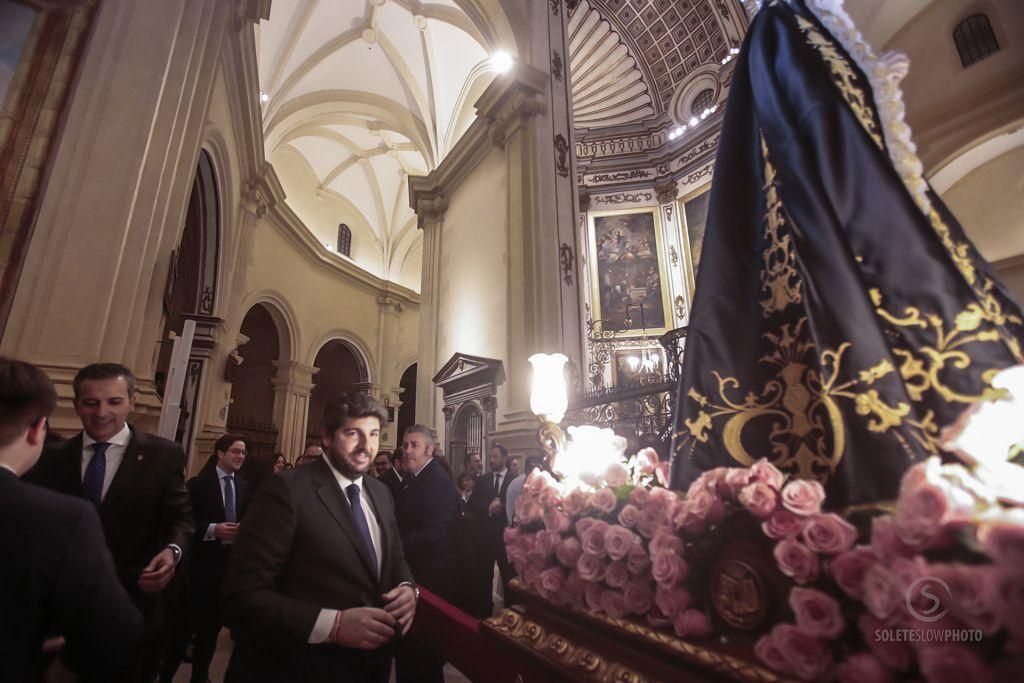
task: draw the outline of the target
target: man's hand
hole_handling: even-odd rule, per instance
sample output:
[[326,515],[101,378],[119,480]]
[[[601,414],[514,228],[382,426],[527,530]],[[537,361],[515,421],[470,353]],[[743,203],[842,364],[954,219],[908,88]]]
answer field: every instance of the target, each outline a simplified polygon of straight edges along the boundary
[[224,541],[225,540],[234,541],[238,535],[239,525],[237,522],[223,522],[215,525],[213,535],[216,539]]
[[402,625],[402,634],[405,635],[410,629],[416,609],[416,600],[415,591],[410,585],[401,585],[382,595],[386,603],[384,608],[386,612],[396,619]]
[[147,593],[157,593],[163,590],[174,575],[175,569],[174,552],[169,548],[165,548],[153,558],[149,564],[145,567],[138,581],[139,589]]
[[489,505],[488,511],[490,516],[495,516],[503,511],[503,506],[499,497],[495,497]]
[[338,613],[330,637],[331,642],[348,647],[369,650],[376,649],[390,641],[394,635],[396,622],[394,618],[383,609],[364,607],[345,610]]

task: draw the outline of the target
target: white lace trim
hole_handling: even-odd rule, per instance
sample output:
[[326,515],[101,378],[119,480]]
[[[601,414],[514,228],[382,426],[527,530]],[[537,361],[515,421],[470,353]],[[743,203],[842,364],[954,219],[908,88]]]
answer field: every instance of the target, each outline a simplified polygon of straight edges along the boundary
[[909,59],[903,53],[891,52],[877,56],[858,30],[844,8],[843,0],[807,0],[807,6],[853,59],[869,81],[881,124],[888,153],[893,164],[910,194],[923,213],[928,217],[933,207],[927,194],[928,186],[923,175],[923,165],[917,155],[910,128],[905,119],[905,108],[899,84],[909,71]]

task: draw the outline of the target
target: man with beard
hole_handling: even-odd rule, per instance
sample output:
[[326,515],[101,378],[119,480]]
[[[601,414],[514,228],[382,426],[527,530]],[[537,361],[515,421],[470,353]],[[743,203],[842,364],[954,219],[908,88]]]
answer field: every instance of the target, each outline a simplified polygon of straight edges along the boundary
[[237,538],[227,572],[232,578],[223,588],[224,619],[238,640],[231,667],[235,680],[257,683],[300,680],[311,683],[345,681],[384,683],[390,674],[391,642],[409,630],[416,609],[417,590],[404,556],[392,501],[385,485],[366,474],[378,450],[381,427],[387,422],[385,408],[367,394],[342,395],[326,405],[320,428],[325,455],[316,462],[269,478],[251,505]]

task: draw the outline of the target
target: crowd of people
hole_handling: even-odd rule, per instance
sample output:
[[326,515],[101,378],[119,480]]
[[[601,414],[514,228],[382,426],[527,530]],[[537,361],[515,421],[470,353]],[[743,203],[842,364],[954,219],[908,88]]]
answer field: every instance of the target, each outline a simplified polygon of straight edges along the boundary
[[[0,557],[0,682],[40,680],[44,668],[66,668],[84,681],[171,682],[191,646],[191,681],[206,683],[220,630],[227,625],[234,645],[225,681],[388,681],[393,661],[398,683],[443,681],[444,658],[410,633],[422,587],[480,619],[492,614],[496,571],[503,586],[513,576],[502,539],[524,479],[502,444],[491,444],[485,474],[480,453],[467,453],[457,480],[428,425],[411,425],[394,453],[379,452],[381,430],[388,423],[384,406],[367,394],[340,395],[326,404],[318,442],[310,442],[293,466],[283,454],[274,454],[270,472],[247,478],[248,447],[243,435],[223,434],[201,472],[186,481],[186,455],[179,444],[135,429],[127,420],[134,407],[136,376],[120,364],[93,364],[81,369],[73,380],[73,404],[83,430],[66,441],[48,435],[48,419],[57,402],[54,386],[39,367],[0,357]],[[529,457],[526,473],[543,461]]]

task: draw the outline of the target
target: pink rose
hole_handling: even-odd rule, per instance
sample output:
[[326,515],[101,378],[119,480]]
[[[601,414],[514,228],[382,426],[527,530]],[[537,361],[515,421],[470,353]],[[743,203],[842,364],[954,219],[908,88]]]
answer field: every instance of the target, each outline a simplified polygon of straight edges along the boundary
[[578,559],[576,565],[576,570],[582,579],[589,582],[595,582],[599,581],[604,577],[605,569],[605,564],[604,560],[598,557],[584,553]]
[[659,585],[667,588],[671,588],[681,583],[685,579],[687,572],[687,566],[684,560],[671,551],[662,551],[654,555],[652,562],[652,576]]
[[617,488],[626,484],[628,480],[628,472],[625,466],[620,463],[616,462],[608,466],[604,474],[604,480],[607,485],[612,488]]
[[625,558],[633,545],[640,542],[639,537],[627,528],[617,525],[611,525],[605,533],[604,544],[605,550],[608,556],[616,561]]
[[631,492],[629,498],[629,502],[637,507],[642,509],[650,500],[650,493],[646,488],[638,487]]
[[671,588],[667,588],[660,586],[656,586],[654,601],[660,611],[669,619],[673,618],[679,613],[687,609],[691,603],[691,594],[682,587]]
[[845,625],[839,605],[833,598],[817,590],[795,587],[791,591],[789,597],[789,604],[795,615],[797,625],[812,636],[828,639],[835,639],[843,630]]
[[697,536],[703,532],[707,525],[706,519],[694,513],[685,504],[673,518],[674,528],[688,537],[692,538]]
[[544,513],[543,519],[545,526],[548,531],[559,533],[559,534],[568,532],[571,522],[569,515],[553,508]]
[[563,505],[566,512],[572,516],[580,516],[591,506],[592,494],[581,489],[577,488],[570,491],[565,497],[563,501]]
[[792,624],[779,624],[772,629],[771,636],[792,673],[803,680],[810,681],[818,681],[826,678],[833,663],[831,652],[825,642],[809,634],[802,629]]
[[646,538],[650,538],[654,535],[662,520],[662,512],[649,506],[642,510],[636,524],[636,530]]
[[511,545],[519,536],[522,530],[518,527],[506,527],[503,532],[503,536],[504,542],[506,546]]
[[620,619],[626,616],[626,612],[625,601],[621,592],[613,590],[605,590],[601,597],[601,610],[605,612],[608,616],[616,619]]
[[839,683],[893,683],[895,680],[891,672],[873,655],[869,653],[859,653],[851,656],[837,668]]
[[659,531],[650,542],[649,547],[651,555],[664,550],[668,550],[674,552],[682,558],[684,555],[684,543],[679,537],[669,531]]
[[918,654],[919,666],[923,677],[930,683],[987,683],[992,680],[992,672],[978,653],[967,647],[953,643],[944,643],[940,645],[932,645],[921,648]]
[[612,512],[615,508],[617,504],[617,500],[613,491],[608,488],[601,488],[594,495],[592,502],[593,507],[599,512],[607,514]]
[[620,511],[618,517],[619,523],[623,526],[633,528],[637,523],[640,516],[640,511],[634,504],[626,504]]
[[556,546],[560,543],[561,539],[559,533],[543,530],[536,533],[535,538],[535,545],[531,557],[536,556],[540,559],[545,559],[553,554]]
[[766,666],[775,671],[781,673],[789,673],[789,664],[782,652],[775,641],[770,634],[766,634],[759,639],[755,645],[754,651],[757,656]]
[[761,481],[777,491],[781,490],[786,476],[776,467],[763,457],[755,463],[750,469],[752,481]]
[[673,620],[673,627],[677,635],[683,638],[702,638],[711,634],[712,630],[710,622],[707,616],[701,611],[694,609],[687,609],[678,613]]
[[879,561],[878,554],[869,546],[858,546],[839,555],[831,562],[830,569],[837,583],[846,594],[857,599],[862,599],[864,594],[863,586],[865,574],[868,568]]
[[587,608],[595,612],[602,611],[602,600],[605,589],[598,583],[588,583],[585,588],[584,599]]
[[555,548],[555,556],[559,563],[567,567],[575,567],[582,553],[582,546],[579,540],[574,537],[569,537],[562,540]]
[[622,560],[612,562],[605,568],[604,582],[611,588],[620,588],[624,587],[630,578],[627,566]]
[[[950,597],[953,613],[970,627],[982,630],[985,635],[994,635],[1000,625],[999,620],[986,604],[985,597],[988,585],[995,580],[993,568],[988,566],[949,564],[936,564],[928,568],[928,575],[945,582],[949,589],[949,596],[945,595],[941,585],[932,593],[944,606]],[[930,599],[925,609],[933,606],[934,601]]]
[[660,460],[658,454],[653,448],[647,447],[638,452],[636,456],[636,460],[638,468],[641,474],[648,475],[653,474]]
[[887,638],[882,634],[883,630],[889,628],[886,623],[875,618],[868,614],[863,614],[858,621],[858,626],[864,641],[868,646],[873,654],[888,668],[900,672],[906,671],[913,660],[913,653],[908,644],[891,638]]
[[641,616],[647,613],[652,606],[654,593],[649,582],[637,579],[633,579],[626,584],[623,590],[623,598],[626,610],[630,613]]
[[600,526],[602,535],[607,528],[607,522],[590,517],[585,517],[576,521],[575,528],[577,536],[582,537],[588,529],[595,525]]
[[880,557],[892,558],[898,556],[909,556],[914,553],[901,539],[898,533],[894,518],[889,514],[872,518],[871,535],[871,546]]
[[602,557],[606,554],[605,547],[605,534],[609,525],[602,521],[598,521],[588,526],[585,531],[580,534],[580,538],[584,552],[595,556]]
[[717,497],[709,493],[703,492],[694,495],[686,500],[681,509],[708,521],[709,523],[714,524],[721,520],[724,516],[725,510],[724,503]]
[[639,575],[647,571],[651,564],[649,552],[641,544],[636,544],[629,551],[626,558],[627,566],[632,575]]
[[558,490],[553,487],[546,487],[537,495],[537,501],[543,508],[548,509],[555,507],[561,504],[561,499]]
[[757,482],[744,487],[739,493],[738,500],[750,514],[760,519],[767,519],[776,510],[778,502],[778,493],[765,483]]
[[1011,566],[1024,567],[1024,526],[1019,523],[1001,522],[985,522],[978,527],[977,536],[983,550],[995,561]]
[[857,531],[855,527],[834,513],[812,515],[806,519],[802,532],[803,540],[810,549],[816,552],[826,554],[838,554],[852,547],[857,537]]
[[986,605],[1007,628],[1011,636],[1017,639],[1024,638],[1024,574],[1019,566],[1004,567],[1000,566],[992,570],[990,579],[987,584],[984,598]]
[[751,482],[752,472],[747,468],[729,468],[724,477],[725,488],[727,489],[729,498],[736,498],[742,490],[748,486]]
[[783,506],[795,514],[802,516],[808,516],[820,512],[825,498],[825,491],[821,484],[814,480],[792,480],[783,487],[781,497]]
[[895,577],[887,568],[880,564],[875,564],[867,569],[864,576],[863,586],[864,602],[871,614],[880,619],[885,619],[889,617],[901,602],[903,595]]
[[783,509],[777,509],[761,526],[765,535],[776,540],[794,537],[801,531],[803,524],[803,518],[798,516],[787,510]]
[[792,578],[799,584],[805,584],[818,577],[819,564],[817,555],[806,546],[795,539],[785,539],[776,545],[773,553],[780,570],[784,574]]
[[539,578],[539,585],[542,590],[552,594],[558,592],[562,589],[564,582],[564,577],[563,570],[559,567],[552,567],[541,572]]
[[527,525],[541,520],[544,513],[543,507],[535,501],[521,497],[516,501],[515,508],[515,517],[520,525]]

